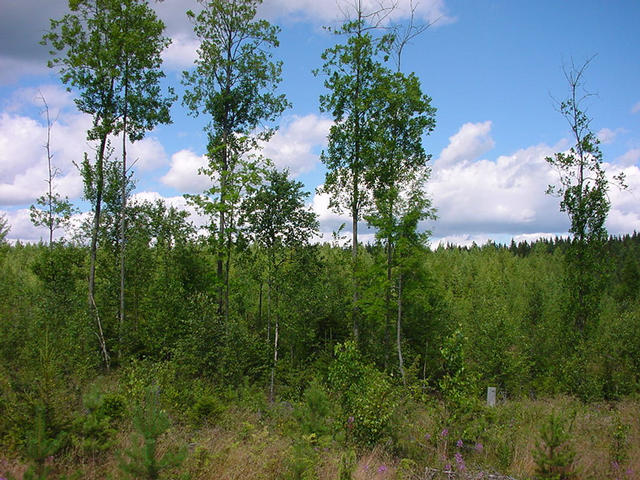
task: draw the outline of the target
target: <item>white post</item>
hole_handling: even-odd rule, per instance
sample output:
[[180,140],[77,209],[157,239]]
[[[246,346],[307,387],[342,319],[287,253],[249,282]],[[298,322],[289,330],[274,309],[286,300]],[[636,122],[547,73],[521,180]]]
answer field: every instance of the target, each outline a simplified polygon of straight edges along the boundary
[[487,390],[487,405],[491,407],[495,407],[496,403],[496,387],[488,387]]

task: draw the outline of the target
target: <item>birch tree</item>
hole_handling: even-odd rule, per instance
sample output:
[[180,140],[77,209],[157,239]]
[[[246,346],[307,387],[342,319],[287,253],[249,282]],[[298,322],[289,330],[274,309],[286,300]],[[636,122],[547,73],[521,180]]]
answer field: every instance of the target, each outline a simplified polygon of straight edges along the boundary
[[189,10],[188,15],[194,24],[194,31],[201,41],[194,70],[183,73],[183,83],[187,89],[183,101],[193,115],[206,115],[210,120],[205,127],[207,138],[207,166],[199,172],[210,177],[212,185],[202,194],[189,196],[190,200],[212,219],[210,227],[216,256],[218,288],[218,313],[228,319],[229,311],[229,269],[239,206],[243,195],[259,181],[261,159],[251,153],[258,150],[260,141],[267,141],[274,132],[273,122],[289,106],[285,96],[275,92],[280,81],[282,64],[272,59],[272,50],[279,45],[277,37],[279,28],[264,20],[256,19],[256,9],[261,0],[198,0],[203,9],[197,14]]
[[[159,82],[164,75],[160,69],[160,53],[169,43],[169,39],[163,36],[164,25],[144,0],[69,0],[69,13],[59,20],[51,20],[50,31],[44,35],[43,42],[51,47],[49,66],[59,70],[61,80],[77,93],[76,105],[79,110],[92,116],[92,126],[87,133],[87,140],[97,143],[94,163],[90,162],[87,154],[81,165],[86,189],[92,191],[93,226],[91,235],[89,280],[88,287],[89,303],[97,321],[104,362],[108,368],[110,362],[95,296],[96,257],[105,182],[105,163],[108,158],[109,137],[120,132],[131,141],[139,140],[158,124],[170,122],[169,107],[173,100],[173,94],[163,95]],[[126,145],[124,145],[122,168],[126,177]],[[124,311],[121,300],[121,322]]]

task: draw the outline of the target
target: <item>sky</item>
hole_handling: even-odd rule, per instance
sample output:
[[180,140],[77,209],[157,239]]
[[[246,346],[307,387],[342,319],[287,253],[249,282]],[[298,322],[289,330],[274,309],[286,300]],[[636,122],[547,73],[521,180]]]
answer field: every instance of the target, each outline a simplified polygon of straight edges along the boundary
[[[591,129],[599,138],[608,177],[624,171],[628,189],[610,188],[611,208],[606,226],[611,234],[640,232],[640,5],[637,0],[521,0],[414,0],[417,21],[433,24],[407,47],[402,63],[404,72],[415,72],[437,110],[435,131],[424,137],[424,148],[431,156],[431,175],[426,188],[437,211],[438,219],[422,226],[432,232],[431,244],[452,243],[462,245],[531,240],[545,236],[566,235],[569,225],[567,215],[559,210],[559,199],[545,194],[548,185],[558,183],[558,175],[544,159],[571,146],[571,128],[558,111],[556,102],[566,97],[569,89],[562,69],[592,59],[584,76],[589,95],[584,106],[592,120]],[[42,98],[46,100],[54,122],[51,133],[52,162],[59,171],[54,188],[86,211],[82,196],[82,180],[75,166],[93,146],[85,138],[92,119],[76,111],[73,92],[66,91],[55,71],[47,68],[48,49],[38,44],[51,18],[60,18],[67,12],[66,0],[0,0],[0,215],[4,214],[10,224],[9,241],[35,242],[49,237],[46,230],[31,225],[28,208],[47,188],[46,126]],[[279,88],[293,105],[280,119],[278,131],[262,153],[303,183],[310,193],[309,202],[320,218],[321,238],[328,240],[343,222],[349,233],[349,216],[329,210],[329,199],[315,190],[324,180],[325,170],[320,160],[332,119],[319,111],[319,96],[326,92],[322,78],[311,73],[322,65],[321,52],[345,39],[330,33],[322,26],[337,25],[354,0],[264,0],[258,14],[281,28],[275,57],[283,61],[283,78]],[[159,127],[128,148],[130,158],[135,158],[136,200],[164,199],[169,203],[192,211],[182,194],[200,192],[208,186],[207,178],[196,174],[204,162],[206,139],[202,129],[207,119],[189,117],[179,99],[172,108],[173,124]],[[153,4],[173,43],[163,54],[166,83],[182,94],[181,72],[192,68],[198,45],[184,11],[198,8],[195,0],[167,0]],[[392,21],[406,21],[410,10],[409,0],[398,0]],[[362,239],[371,239],[373,234],[365,230]],[[379,0],[365,0],[365,5],[376,5]],[[198,225],[207,220],[193,215]]]

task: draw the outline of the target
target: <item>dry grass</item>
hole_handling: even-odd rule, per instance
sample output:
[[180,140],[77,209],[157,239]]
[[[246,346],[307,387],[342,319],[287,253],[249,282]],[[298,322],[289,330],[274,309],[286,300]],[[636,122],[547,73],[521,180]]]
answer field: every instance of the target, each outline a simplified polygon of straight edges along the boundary
[[[583,404],[570,398],[563,397],[547,401],[529,400],[510,402],[496,407],[494,430],[488,431],[483,452],[478,453],[470,449],[463,452],[470,468],[504,473],[518,479],[529,479],[535,476],[535,463],[532,453],[538,440],[540,427],[552,412],[560,412],[571,420],[571,444],[576,453],[574,468],[580,480],[625,479],[640,479],[640,401],[631,399],[612,404]],[[230,410],[218,424],[197,429],[178,424],[164,435],[159,445],[159,455],[173,448],[188,446],[188,457],[178,471],[170,473],[166,478],[176,478],[179,472],[190,480],[271,480],[292,478],[292,463],[295,457],[296,434],[286,430],[292,420],[282,411],[271,418],[263,418],[260,414],[241,410]],[[102,455],[84,456],[78,451],[68,451],[54,458],[52,479],[74,474],[78,478],[89,480],[121,479],[118,456],[113,452],[127,449],[135,437],[128,426],[119,433],[113,450]],[[423,478],[426,467],[442,468],[440,456],[446,454],[450,463],[454,464],[455,438],[448,439],[447,445],[424,442],[424,431],[434,431],[439,422],[427,416],[436,412],[426,409],[407,419],[407,429],[413,428],[408,438],[414,441],[410,464],[415,466],[415,478]],[[387,450],[378,447],[371,450],[361,451],[356,455],[352,476],[353,480],[400,480],[401,458],[392,456]],[[312,446],[312,478],[319,480],[335,480],[339,478],[345,452],[343,445],[334,443],[326,447]],[[613,433],[617,422],[629,426],[623,449],[626,459],[616,472],[611,468],[615,444]],[[4,459],[0,456],[0,477],[21,479],[27,467],[22,461]],[[499,441],[512,447],[510,462],[504,469],[497,467]]]

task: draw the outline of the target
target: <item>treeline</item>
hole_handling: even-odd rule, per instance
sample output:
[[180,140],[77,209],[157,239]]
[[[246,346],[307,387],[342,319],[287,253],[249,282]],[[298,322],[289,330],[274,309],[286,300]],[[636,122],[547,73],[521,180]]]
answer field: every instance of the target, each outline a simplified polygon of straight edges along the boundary
[[[235,250],[230,266],[229,319],[219,316],[215,260],[207,240],[197,240],[184,215],[161,204],[137,206],[137,225],[129,239],[127,304],[129,309],[125,324],[119,321],[117,292],[119,279],[118,250],[104,245],[97,257],[96,299],[102,307],[103,333],[112,368],[135,361],[172,362],[187,376],[206,377],[219,384],[239,385],[245,381],[267,386],[275,367],[275,391],[280,397],[298,396],[312,378],[325,376],[336,346],[352,338],[351,319],[350,250],[337,244],[308,245],[283,250],[276,273],[268,271],[268,252],[251,242]],[[596,317],[583,334],[573,329],[564,259],[567,240],[541,241],[511,247],[494,245],[424,249],[412,255],[410,271],[404,277],[401,343],[409,383],[446,396],[449,388],[468,388],[464,395],[480,396],[487,385],[494,385],[507,397],[569,393],[588,399],[613,399],[637,390],[640,355],[638,314],[640,282],[640,237],[635,234],[610,239],[606,245],[611,267]],[[5,388],[18,393],[46,387],[46,383],[94,375],[104,368],[94,319],[87,308],[86,280],[89,252],[86,246],[58,244],[2,246],[0,350]],[[396,349],[397,321],[386,314],[384,247],[372,243],[359,254],[361,331],[357,346],[366,362],[399,379],[400,375]],[[397,291],[392,289],[391,307],[396,311]],[[274,364],[274,348],[280,351]]]

